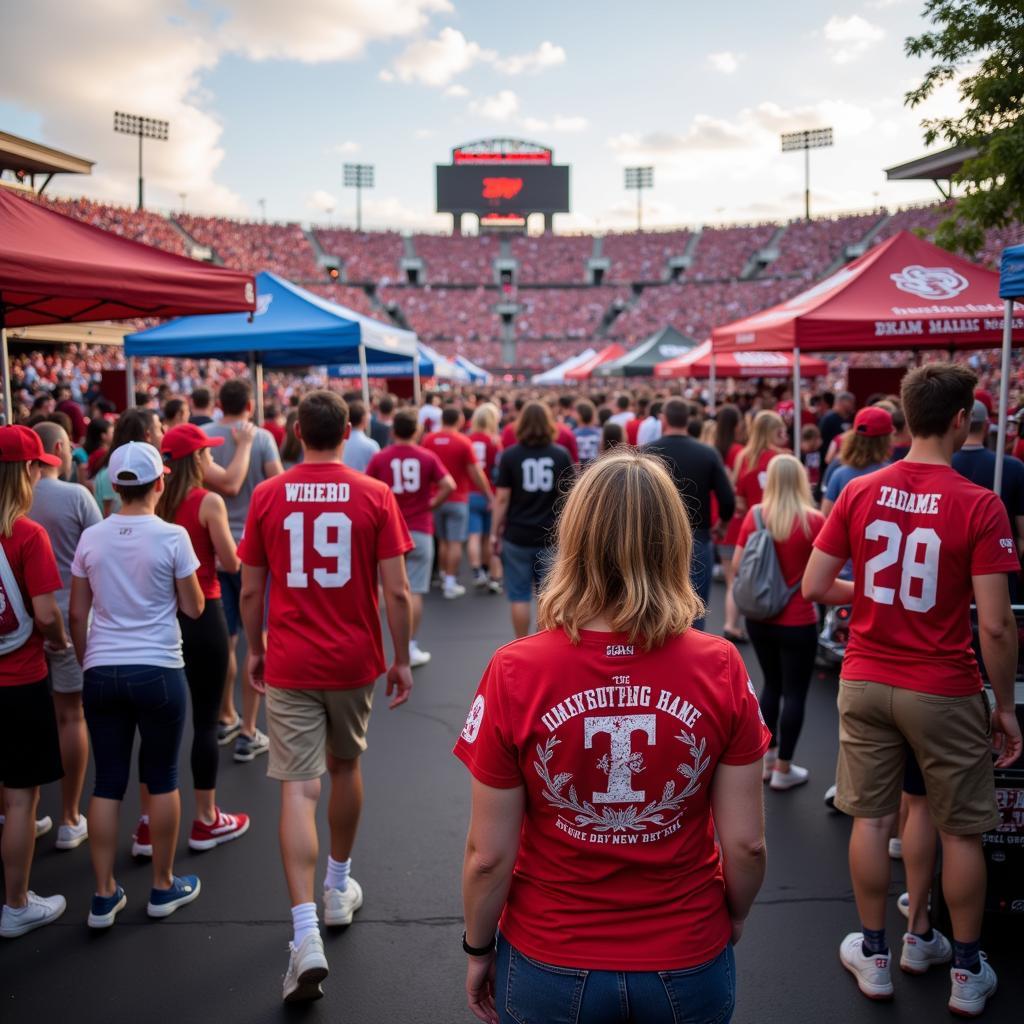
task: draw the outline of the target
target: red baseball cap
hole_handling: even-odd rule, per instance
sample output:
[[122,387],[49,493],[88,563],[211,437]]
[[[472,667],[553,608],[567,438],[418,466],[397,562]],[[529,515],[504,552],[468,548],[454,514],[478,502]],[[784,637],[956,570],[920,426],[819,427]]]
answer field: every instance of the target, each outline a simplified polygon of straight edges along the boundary
[[189,422],[172,428],[164,435],[161,445],[161,451],[163,455],[173,460],[184,458],[204,448],[218,447],[224,444],[224,437],[213,437],[207,434],[199,427]]
[[993,414],[995,403],[993,397],[987,390],[979,388],[975,391],[974,396],[976,401],[980,401],[985,407],[990,418]]
[[894,433],[894,424],[891,414],[883,408],[872,406],[861,409],[854,418],[853,429],[857,434],[870,437],[888,436]]
[[37,461],[53,467],[60,466],[62,461],[59,456],[47,454],[44,449],[39,435],[29,428],[21,425],[0,427],[0,462],[30,462]]

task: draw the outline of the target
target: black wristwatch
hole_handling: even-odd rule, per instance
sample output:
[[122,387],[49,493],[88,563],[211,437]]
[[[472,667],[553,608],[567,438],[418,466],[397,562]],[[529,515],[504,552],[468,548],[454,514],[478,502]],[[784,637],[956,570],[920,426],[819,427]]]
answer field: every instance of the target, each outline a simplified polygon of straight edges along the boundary
[[471,956],[482,957],[492,954],[496,948],[496,938],[492,940],[490,944],[482,947],[474,947],[468,944],[467,939],[467,933],[464,931],[462,938],[462,946],[465,953]]

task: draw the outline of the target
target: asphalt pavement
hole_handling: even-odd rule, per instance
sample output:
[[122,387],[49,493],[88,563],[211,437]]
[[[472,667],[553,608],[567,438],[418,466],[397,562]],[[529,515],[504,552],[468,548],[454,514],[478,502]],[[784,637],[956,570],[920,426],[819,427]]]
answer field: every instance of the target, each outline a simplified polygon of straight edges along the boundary
[[[459,878],[468,812],[469,783],[466,771],[450,754],[482,671],[493,650],[512,637],[505,598],[472,592],[455,602],[429,597],[421,641],[434,660],[415,674],[416,688],[408,705],[391,713],[379,692],[364,763],[366,805],[353,860],[353,873],[365,890],[365,905],[349,929],[325,936],[331,971],[322,1001],[290,1008],[279,1001],[292,923],[277,847],[277,784],[266,778],[266,760],[238,766],[223,747],[217,800],[225,811],[247,811],[252,817],[251,831],[237,842],[200,855],[187,850],[187,831],[192,812],[185,736],[182,758],[184,821],[176,870],[201,876],[200,899],[163,921],[150,921],[144,912],[150,881],[148,865],[130,859],[130,831],[139,807],[135,790],[125,800],[117,873],[129,903],[112,929],[97,934],[85,927],[92,887],[87,845],[69,853],[55,850],[53,833],[39,840],[30,886],[40,894],[64,893],[69,908],[58,923],[0,945],[0,1023],[35,1024],[53,1021],[250,1024],[299,1021],[363,1024],[452,1024],[473,1020],[464,1003]],[[820,674],[811,687],[807,718],[795,760],[811,770],[810,784],[784,794],[766,791],[769,858],[768,876],[737,951],[738,979],[737,1024],[919,1022],[946,1021],[949,978],[943,969],[917,979],[895,972],[896,1000],[875,1005],[862,997],[836,957],[839,941],[858,926],[846,864],[849,820],[827,811],[821,797],[832,778],[837,747],[834,674]],[[983,1019],[994,1023],[1024,1020],[1024,970],[1020,934],[988,949],[1001,986]],[[901,889],[902,865],[894,862],[889,931],[896,954],[903,923],[894,901]],[[708,628],[721,623],[722,587],[716,584]],[[57,788],[45,789],[40,813],[58,814]],[[741,648],[756,685],[761,679],[752,650]],[[327,836],[325,805],[321,805],[321,839]]]

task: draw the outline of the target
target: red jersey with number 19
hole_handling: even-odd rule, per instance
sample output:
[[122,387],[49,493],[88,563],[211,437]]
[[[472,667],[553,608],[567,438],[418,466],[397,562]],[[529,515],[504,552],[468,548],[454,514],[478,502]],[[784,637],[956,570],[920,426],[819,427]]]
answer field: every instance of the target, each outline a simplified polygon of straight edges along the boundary
[[256,486],[238,555],[244,564],[270,570],[268,639],[265,674],[267,684],[279,688],[312,689],[348,689],[367,685],[384,672],[385,665],[378,608],[378,562],[405,554],[413,545],[392,492],[386,485],[338,463],[305,463]]
[[1005,508],[997,495],[968,481],[949,466],[901,461],[848,483],[815,541],[815,546],[832,557],[853,560],[855,591],[850,636],[842,671],[844,679],[877,682],[941,696],[968,696],[981,690],[980,674],[972,647],[969,611],[973,593],[972,576],[1017,572],[1019,565]]

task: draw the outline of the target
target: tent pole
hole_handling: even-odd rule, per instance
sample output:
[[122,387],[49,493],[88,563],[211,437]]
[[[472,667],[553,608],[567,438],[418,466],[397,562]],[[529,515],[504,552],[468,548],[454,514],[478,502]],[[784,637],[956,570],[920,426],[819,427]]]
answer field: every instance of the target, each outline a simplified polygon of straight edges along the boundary
[[1011,368],[1013,308],[1013,299],[1006,299],[1005,303],[1001,367],[996,462],[994,472],[994,484],[993,489],[996,495],[1001,495],[1001,489],[1005,451],[1005,441],[1008,413],[1008,397]]
[[714,414],[716,410],[716,363],[714,349],[711,353],[709,380],[709,390],[710,394],[709,409],[710,413]]
[[10,366],[6,330],[4,326],[4,319],[2,310],[0,310],[0,372],[3,378],[3,403],[4,425],[11,425],[13,421],[13,403],[10,376]]
[[264,422],[263,365],[260,357],[255,352],[250,355],[250,371],[254,397],[255,417],[257,425],[262,426]]
[[362,393],[364,404],[369,407],[370,398],[368,376],[367,360],[365,346],[361,341],[358,349],[362,387]]
[[799,458],[800,446],[802,402],[800,362],[800,347],[793,347],[793,394],[794,416],[793,424],[794,434],[794,452]]
[[125,360],[126,384],[126,403],[125,408],[128,409],[135,407],[135,397],[136,385],[133,361],[133,357],[127,354]]
[[413,357],[413,376],[414,402],[417,407],[421,404],[421,385],[419,363],[419,355],[418,350]]

